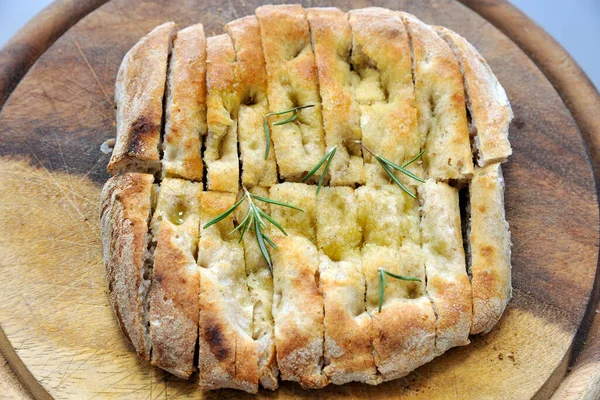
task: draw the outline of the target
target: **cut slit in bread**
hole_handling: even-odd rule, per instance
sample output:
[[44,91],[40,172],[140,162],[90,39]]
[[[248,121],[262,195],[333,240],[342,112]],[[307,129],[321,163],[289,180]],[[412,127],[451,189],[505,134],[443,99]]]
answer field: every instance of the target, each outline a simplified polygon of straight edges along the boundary
[[365,180],[361,145],[355,142],[362,140],[362,134],[360,126],[360,110],[353,94],[352,82],[357,73],[352,71],[350,56],[352,43],[350,26],[344,13],[336,8],[309,8],[306,12],[309,23],[319,82],[319,88],[322,101],[323,124],[327,148],[337,147],[329,169],[331,186],[354,186],[358,184],[363,184]]
[[420,225],[427,280],[427,294],[431,300],[436,314],[436,355],[440,355],[451,347],[459,346],[468,344],[472,320],[472,307],[471,288],[467,271],[461,231],[461,226],[458,196],[458,190],[445,183],[439,182],[429,179],[426,183],[420,186],[418,190],[421,207],[421,221]]
[[288,181],[298,181],[319,162],[325,152],[325,145],[321,111],[321,105],[314,56],[311,48],[309,27],[304,10],[300,5],[283,5],[281,6],[263,6],[256,9],[256,14],[259,20],[263,52],[265,57],[268,82],[269,112],[279,112],[301,106],[313,106],[298,111],[298,118],[295,122],[282,125],[274,125],[273,122],[286,119],[293,114],[269,117],[270,130],[274,145],[274,149],[280,176]]
[[428,177],[438,180],[454,179],[464,181],[470,178],[473,172],[473,162],[467,121],[463,81],[458,61],[448,44],[438,36],[433,28],[425,24],[412,15],[400,12],[410,37],[416,102],[421,140],[421,148],[425,150],[423,159]]
[[240,89],[237,83],[235,53],[230,36],[225,34],[207,38],[207,117],[208,133],[204,155],[204,159],[207,169],[207,189],[213,191],[231,192],[237,194],[239,181],[239,168],[237,138],[238,122],[238,112],[240,101]]
[[176,28],[174,22],[169,22],[157,27],[132,47],[125,56],[119,69],[115,86],[115,99],[117,110],[117,132],[116,143],[107,169],[110,174],[115,175],[120,172],[141,172],[155,174],[160,171],[160,155],[161,125],[163,113],[163,100],[167,71],[168,60]]
[[[414,103],[414,92],[411,71],[411,63],[408,36],[398,13],[380,8],[368,8],[349,12],[348,17],[352,32],[352,64],[355,71],[353,78],[353,92],[360,109],[360,126],[362,130],[362,143],[374,152],[395,162],[401,164],[415,157],[420,152],[420,143],[417,125],[417,115]],[[367,185],[382,185],[390,182],[389,177],[370,153],[363,151]],[[405,175],[398,173],[398,177],[411,185],[415,182],[407,180]],[[418,173],[418,162],[409,167]]]
[[206,116],[206,42],[202,24],[196,24],[178,32],[174,40],[172,53],[169,64],[167,84],[167,99],[165,107],[165,131],[163,140],[162,177],[170,177],[186,179],[194,181],[203,181],[203,165],[201,157],[202,137],[207,133]]
[[200,273],[196,262],[200,217],[200,194],[202,190],[201,184],[179,179],[167,179],[161,183],[156,208],[151,223],[151,228],[155,242],[154,265],[150,290],[149,325],[152,348],[152,363],[168,371],[181,378],[188,379],[194,368],[194,354],[198,333],[199,292],[200,288]]
[[324,345],[323,340],[323,298],[318,286],[319,280],[319,254],[314,240],[306,237],[315,236],[316,208],[315,187],[297,183],[286,183],[273,186],[270,193],[272,199],[301,207],[304,212],[287,208],[274,206],[270,208],[274,216],[279,209],[279,217],[275,217],[287,232],[287,236],[273,230],[272,238],[279,250],[272,251],[274,292],[273,313],[275,328],[275,340],[278,364],[282,380],[298,381],[303,388],[320,388],[328,385],[328,380],[322,369]]
[[353,189],[346,187],[322,188],[318,198],[317,217],[317,240],[319,248],[323,253],[320,257],[319,276],[319,287],[324,297],[324,336],[325,340],[324,355],[324,372],[332,383],[340,385],[353,381],[375,384],[379,383],[377,372],[373,357],[373,333],[371,316],[366,312],[365,297],[366,289],[360,253],[360,246],[362,237],[358,222],[358,206]]
[[[253,15],[228,23],[225,27],[232,39],[236,54],[237,70],[237,79],[241,92],[241,101],[238,114],[238,136],[240,159],[242,167],[242,184],[248,188],[256,186],[269,187],[277,183],[277,170],[274,151],[270,151],[266,159],[265,158],[267,143],[263,123],[263,119],[268,112],[267,87],[267,77],[265,69],[265,62],[263,54],[258,19]],[[273,148],[272,140],[268,147]]]
[[198,263],[200,270],[199,358],[199,384],[202,389],[233,388],[255,393],[258,389],[258,352],[253,338],[252,323],[253,303],[247,287],[243,247],[236,238],[227,235],[233,228],[233,219],[231,215],[219,222],[206,228],[202,227],[230,208],[236,202],[236,194],[223,192],[203,192],[201,196],[201,232],[198,251]]
[[151,237],[148,227],[152,211],[153,175],[138,173],[124,173],[109,179],[103,189],[101,197],[101,216],[102,238],[106,276],[109,286],[111,303],[124,334],[129,338],[140,357],[145,360],[149,360],[151,346],[148,328],[148,294],[152,265]]
[[475,48],[460,35],[444,27],[436,26],[435,30],[451,47],[459,61],[463,77],[466,94],[466,104],[471,116],[471,133],[474,137],[474,150],[479,166],[483,166],[499,162],[503,162],[513,153],[508,138],[508,131],[513,115],[507,96],[503,88],[487,63]]
[[[419,221],[416,201],[394,186],[384,186],[379,189],[366,186],[356,190],[359,207],[359,222],[363,229],[362,263],[367,285],[367,311],[372,315],[374,335],[373,340],[374,357],[380,381],[395,379],[405,375],[419,366],[431,360],[435,355],[435,316],[431,305],[425,294],[425,275],[423,258],[420,246]],[[395,274],[422,279],[421,282],[403,281],[388,277],[381,312],[378,311],[379,295],[379,268]]]

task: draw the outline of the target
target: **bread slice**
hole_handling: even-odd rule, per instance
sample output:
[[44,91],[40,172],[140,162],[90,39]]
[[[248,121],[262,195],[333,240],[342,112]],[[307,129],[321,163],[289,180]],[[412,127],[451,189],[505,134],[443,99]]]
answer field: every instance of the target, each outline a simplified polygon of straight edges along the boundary
[[426,183],[420,186],[418,190],[421,207],[421,222],[422,248],[424,253],[427,282],[427,294],[431,300],[436,314],[436,355],[441,354],[452,347],[468,344],[472,320],[472,309],[471,288],[467,272],[461,230],[458,190],[445,183],[429,179]]
[[151,346],[148,325],[148,307],[147,296],[150,284],[152,261],[152,252],[150,247],[149,220],[151,216],[153,175],[137,173],[124,173],[109,179],[102,190],[101,199],[101,229],[106,277],[109,288],[110,300],[122,330],[142,359],[149,360]]
[[[242,183],[248,188],[259,186],[268,187],[277,183],[277,168],[275,160],[275,152],[270,150],[266,160],[265,155],[267,142],[263,119],[268,112],[267,87],[267,78],[260,34],[258,19],[254,16],[248,16],[228,23],[225,27],[232,39],[236,54],[238,83],[241,91],[241,102],[238,114],[238,132],[239,150],[242,167]],[[272,140],[269,145],[271,150],[273,146]]]
[[237,83],[236,72],[235,53],[230,36],[225,34],[207,38],[207,115],[208,133],[204,155],[204,159],[207,169],[207,190],[237,193],[239,184],[239,166],[237,145],[238,115],[238,110],[240,102],[240,89]]
[[292,123],[277,126],[272,123],[289,117],[293,114],[270,118],[270,130],[274,144],[277,163],[281,177],[289,181],[298,181],[319,162],[325,152],[325,146],[319,90],[314,56],[310,42],[309,26],[303,8],[299,5],[288,5],[257,7],[256,14],[259,20],[263,52],[265,57],[268,80],[269,112],[279,112],[299,106],[314,105],[298,112],[298,120]]
[[206,112],[206,42],[202,24],[196,24],[180,31],[176,35],[170,60],[167,83],[167,97],[165,115],[165,130],[163,144],[162,177],[176,177],[196,181],[203,181],[203,165],[201,156],[202,138],[207,133]]
[[[414,103],[414,91],[411,72],[411,62],[408,36],[401,19],[398,13],[385,9],[372,7],[358,10],[353,10],[348,13],[349,23],[352,30],[352,66],[357,73],[354,93],[361,110],[360,122],[363,144],[375,153],[401,164],[415,157],[420,151],[420,142],[417,124],[417,113]],[[368,152],[363,152],[365,163],[367,185],[380,185],[389,183],[389,177],[374,158]],[[398,174],[400,178],[412,184],[403,174]],[[416,163],[410,167],[414,170],[420,164]]]
[[227,235],[234,228],[231,215],[220,222],[207,228],[203,228],[208,222],[222,214],[236,202],[236,194],[210,191],[201,193],[201,232],[198,253],[198,263],[201,268],[199,332],[199,384],[202,389],[207,390],[222,388],[233,388],[255,393],[258,389],[258,352],[252,334],[253,303],[247,287],[243,247],[233,235]]
[[[374,357],[380,381],[399,378],[435,357],[435,318],[434,311],[425,291],[425,281],[424,258],[420,248],[419,217],[417,203],[395,186],[388,185],[378,189],[368,186],[361,187],[356,190],[356,195],[359,206],[359,223],[363,230],[362,263],[367,287],[366,298],[366,307],[373,319],[373,341]],[[421,282],[398,280],[387,276],[387,285],[384,289],[382,309],[378,310],[380,295],[379,276],[378,271],[379,267],[394,274],[421,279]]]
[[[257,347],[258,357],[258,370],[260,383],[264,388],[275,390],[278,386],[278,380],[279,370],[277,364],[274,336],[274,324],[272,312],[273,296],[273,280],[268,265],[259,248],[255,234],[251,231],[246,231],[243,239],[244,253],[248,290],[253,304],[252,335]],[[239,223],[247,214],[249,205],[245,202],[238,207],[234,218]],[[257,185],[248,190],[254,194],[264,197],[269,197],[269,189]],[[270,216],[270,207],[268,203],[256,201],[255,204]]]
[[[319,254],[314,240],[309,240],[307,236],[314,236],[316,219],[315,209],[316,205],[315,187],[297,183],[284,183],[271,188],[270,197],[275,200],[284,202],[301,207],[305,212],[276,206],[271,207],[272,215],[287,231],[288,237],[273,230],[271,236],[278,249],[272,252],[274,289],[273,312],[275,327],[275,340],[278,364],[282,379],[299,382],[303,388],[320,388],[328,385],[328,380],[322,369],[324,347],[323,338],[324,330],[323,297],[319,289]],[[277,209],[283,211],[275,217]]]
[[337,147],[329,169],[331,186],[352,186],[365,183],[364,168],[360,143],[355,143],[363,138],[360,126],[360,110],[353,93],[353,83],[358,77],[351,64],[352,35],[346,15],[340,10],[336,8],[310,8],[305,11],[310,25],[311,39],[315,56],[319,82],[319,87],[323,109],[323,123],[327,148]]
[[145,172],[154,174],[160,171],[160,156],[161,124],[163,109],[163,98],[165,86],[168,58],[176,28],[174,22],[169,22],[157,27],[132,47],[125,56],[119,69],[115,86],[115,92],[117,132],[116,143],[107,169],[110,174],[114,175],[120,172]]
[[473,303],[473,323],[471,329],[471,334],[488,333],[500,318],[511,296],[511,290],[510,233],[504,210],[504,181],[500,164],[493,164],[477,170],[469,186],[470,200],[470,231],[468,235],[471,263]]
[[510,122],[514,116],[504,89],[485,60],[480,54],[466,39],[447,28],[436,26],[434,30],[450,45],[458,59],[462,71],[467,98],[466,103],[471,116],[471,135],[474,135],[474,142],[477,159],[480,166],[484,166],[492,163],[503,162],[513,153],[508,138]]
[[413,73],[415,85],[415,94],[422,148],[426,149],[423,159],[429,177],[439,180],[457,179],[466,180],[472,176],[473,170],[472,154],[469,136],[465,103],[465,92],[459,63],[452,50],[444,40],[438,36],[435,30],[410,14],[401,13],[410,37],[413,61]]
[[324,372],[333,384],[343,384],[353,381],[357,381],[372,384],[378,383],[377,372],[373,356],[373,330],[371,316],[366,312],[365,297],[366,289],[360,253],[360,246],[362,237],[358,221],[358,205],[352,189],[348,187],[331,187],[322,189],[317,199],[317,241],[319,249],[324,253],[320,256],[319,277],[319,287],[324,297],[324,321],[325,329]]
[[202,184],[179,179],[167,179],[161,182],[156,208],[151,223],[155,244],[154,265],[149,296],[150,300],[149,320],[152,349],[152,364],[160,367],[183,379],[188,379],[194,369],[194,355],[198,332],[199,294],[200,290],[200,273],[195,257],[197,251],[200,217],[200,194],[202,190]]

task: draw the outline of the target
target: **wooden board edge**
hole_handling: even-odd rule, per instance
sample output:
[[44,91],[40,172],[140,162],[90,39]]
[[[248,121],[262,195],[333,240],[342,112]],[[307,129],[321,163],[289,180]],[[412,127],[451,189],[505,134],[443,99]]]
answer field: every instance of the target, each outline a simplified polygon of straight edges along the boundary
[[0,50],[0,109],[29,69],[46,50],[65,32],[76,23],[101,5],[105,4],[109,0],[56,0],[38,13],[22,27],[16,33]]
[[[583,70],[559,43],[542,28],[517,8],[505,0],[458,0],[491,23],[521,48],[544,74],[555,88],[579,127],[594,168],[596,192],[600,187],[600,94]],[[600,315],[597,311],[600,297],[600,274],[597,272],[589,303],[570,355],[570,366],[566,375],[554,393],[552,399],[596,399],[600,397]],[[544,389],[544,395],[553,393]],[[562,370],[558,367],[557,374]]]

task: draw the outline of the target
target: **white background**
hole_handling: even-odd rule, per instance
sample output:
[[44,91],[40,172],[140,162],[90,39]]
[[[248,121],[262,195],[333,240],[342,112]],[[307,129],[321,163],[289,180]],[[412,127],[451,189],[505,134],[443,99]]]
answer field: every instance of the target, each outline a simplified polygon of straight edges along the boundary
[[[512,0],[512,2],[534,20],[544,27],[562,46],[566,48],[590,77],[596,86],[600,89],[600,0]],[[0,0],[0,47],[4,44],[22,25],[44,7],[49,4],[52,0]]]

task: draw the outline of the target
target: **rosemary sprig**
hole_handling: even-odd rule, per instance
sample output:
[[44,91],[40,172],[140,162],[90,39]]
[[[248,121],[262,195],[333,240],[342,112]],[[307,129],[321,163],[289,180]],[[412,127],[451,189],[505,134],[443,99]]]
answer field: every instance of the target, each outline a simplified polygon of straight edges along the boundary
[[262,230],[267,227],[265,220],[279,229],[283,234],[287,236],[285,229],[276,221],[255,204],[254,200],[276,205],[291,208],[303,212],[302,209],[286,203],[267,198],[252,194],[243,185],[242,187],[245,193],[243,197],[222,214],[205,224],[202,229],[204,229],[223,220],[229,215],[244,201],[248,200],[248,212],[237,227],[227,234],[230,235],[239,230],[240,232],[238,243],[241,242],[246,232],[249,230],[254,232],[256,237],[259,248],[272,274],[273,268],[271,257],[267,245],[269,245],[276,250],[278,249],[276,245]]
[[306,176],[302,178],[301,182],[305,182],[307,180],[317,172],[322,165],[326,162],[325,167],[319,180],[318,185],[316,192],[317,196],[319,194],[325,175],[326,175],[332,160],[335,154],[337,149],[337,145],[336,145],[326,152],[324,156],[317,164]]
[[419,154],[409,161],[403,165],[399,165],[382,156],[378,155],[371,150],[361,142],[361,146],[374,157],[379,164],[392,180],[395,183],[407,194],[413,198],[416,198],[416,195],[407,188],[395,175],[392,170],[396,170],[401,172],[409,177],[418,181],[419,182],[424,183],[425,181],[410,171],[405,168],[417,160],[424,154],[425,150],[422,150]]
[[399,280],[410,281],[416,281],[421,282],[421,279],[412,277],[408,277],[395,274],[383,269],[384,268],[378,268],[379,282],[379,299],[378,312],[381,312],[383,301],[385,288],[387,288],[387,284],[386,275]]
[[300,106],[292,108],[287,110],[276,112],[271,112],[265,115],[263,119],[263,124],[265,132],[266,142],[265,159],[267,159],[269,153],[270,147],[271,135],[268,120],[269,117],[291,113],[293,113],[293,115],[287,119],[276,122],[272,124],[277,126],[282,125],[289,123],[295,122],[298,118],[298,110],[307,108],[314,107],[313,103],[308,105]]

